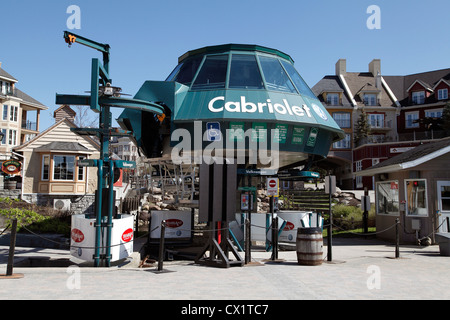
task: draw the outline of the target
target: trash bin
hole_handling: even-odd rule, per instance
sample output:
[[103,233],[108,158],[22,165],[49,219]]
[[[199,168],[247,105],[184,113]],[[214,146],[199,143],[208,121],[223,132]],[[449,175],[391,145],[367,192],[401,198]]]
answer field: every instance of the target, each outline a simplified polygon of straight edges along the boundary
[[435,234],[436,241],[439,243],[440,254],[444,256],[450,256],[450,233],[439,233]]
[[321,265],[323,260],[323,242],[322,229],[319,227],[315,227],[313,228],[298,228],[297,233],[296,245],[297,247],[297,254],[298,264],[303,265],[310,265],[312,266]]

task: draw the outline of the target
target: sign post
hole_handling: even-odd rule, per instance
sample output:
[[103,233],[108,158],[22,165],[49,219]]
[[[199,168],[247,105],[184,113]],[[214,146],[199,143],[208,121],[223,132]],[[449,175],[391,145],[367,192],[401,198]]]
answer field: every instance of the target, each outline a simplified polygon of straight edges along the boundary
[[332,261],[332,225],[333,221],[332,206],[332,194],[336,192],[336,176],[331,176],[331,174],[329,174],[329,175],[325,177],[325,193],[329,193],[329,223],[327,239],[327,259],[328,261]]

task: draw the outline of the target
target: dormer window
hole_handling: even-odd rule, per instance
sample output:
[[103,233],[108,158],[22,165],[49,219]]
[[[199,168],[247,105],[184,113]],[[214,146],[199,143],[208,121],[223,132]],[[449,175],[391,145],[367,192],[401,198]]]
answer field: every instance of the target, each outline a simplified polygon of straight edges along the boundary
[[425,91],[415,91],[417,92],[412,92],[412,100],[413,104],[424,104],[425,102]]
[[439,89],[438,92],[438,100],[447,100],[448,98],[448,89],[446,88],[442,89]]
[[364,94],[364,104],[367,106],[376,106],[377,104],[377,95],[375,94]]
[[330,105],[335,106],[339,105],[339,94],[337,93],[328,93],[327,96],[327,104]]

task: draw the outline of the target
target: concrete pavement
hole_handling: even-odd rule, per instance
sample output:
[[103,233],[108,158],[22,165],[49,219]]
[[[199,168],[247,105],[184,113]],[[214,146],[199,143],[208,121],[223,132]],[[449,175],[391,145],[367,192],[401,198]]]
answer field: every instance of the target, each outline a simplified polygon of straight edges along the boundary
[[[261,263],[240,267],[233,267],[226,269],[202,266],[184,260],[164,262],[164,272],[158,273],[155,267],[137,268],[138,261],[130,259],[120,265],[109,268],[101,268],[70,266],[56,267],[14,267],[14,273],[25,275],[19,279],[0,279],[0,299],[70,299],[85,300],[96,299],[209,300],[286,300],[333,299],[450,299],[450,279],[447,274],[450,269],[450,257],[441,256],[437,245],[427,247],[409,246],[400,246],[400,259],[395,259],[395,247],[380,241],[359,239],[343,239],[333,238],[333,262],[325,262],[319,266],[305,266],[297,265],[296,251],[279,251],[280,262],[264,262],[271,253],[256,249],[252,253],[252,261]],[[67,250],[25,248],[16,248],[15,263],[34,257],[49,257],[53,259],[67,260],[70,256]],[[8,247],[0,247],[0,274],[6,273]],[[325,240],[323,253],[325,258],[327,250]]]

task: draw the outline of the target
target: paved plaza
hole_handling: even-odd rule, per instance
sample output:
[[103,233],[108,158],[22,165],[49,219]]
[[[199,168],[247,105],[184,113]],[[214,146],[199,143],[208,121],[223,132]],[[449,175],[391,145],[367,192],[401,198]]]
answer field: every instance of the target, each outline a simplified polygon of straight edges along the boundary
[[[450,279],[447,274],[450,269],[450,257],[441,256],[437,245],[425,247],[413,246],[400,246],[400,258],[395,259],[395,246],[380,241],[359,239],[333,239],[333,261],[328,262],[326,256],[321,266],[302,266],[297,263],[296,251],[279,251],[279,261],[275,262],[269,261],[271,253],[256,249],[252,253],[252,263],[243,267],[233,267],[226,269],[196,265],[193,261],[183,260],[165,261],[163,272],[157,272],[157,267],[137,268],[139,261],[131,259],[110,268],[99,268],[74,266],[48,267],[14,267],[14,274],[22,274],[23,278],[13,279],[0,279],[0,299],[121,299],[184,300],[294,300],[341,299],[450,299]],[[16,263],[35,257],[46,257],[54,260],[70,258],[68,250],[25,248],[16,248]],[[0,273],[5,274],[9,247],[0,247]],[[328,251],[324,245],[324,256]]]

